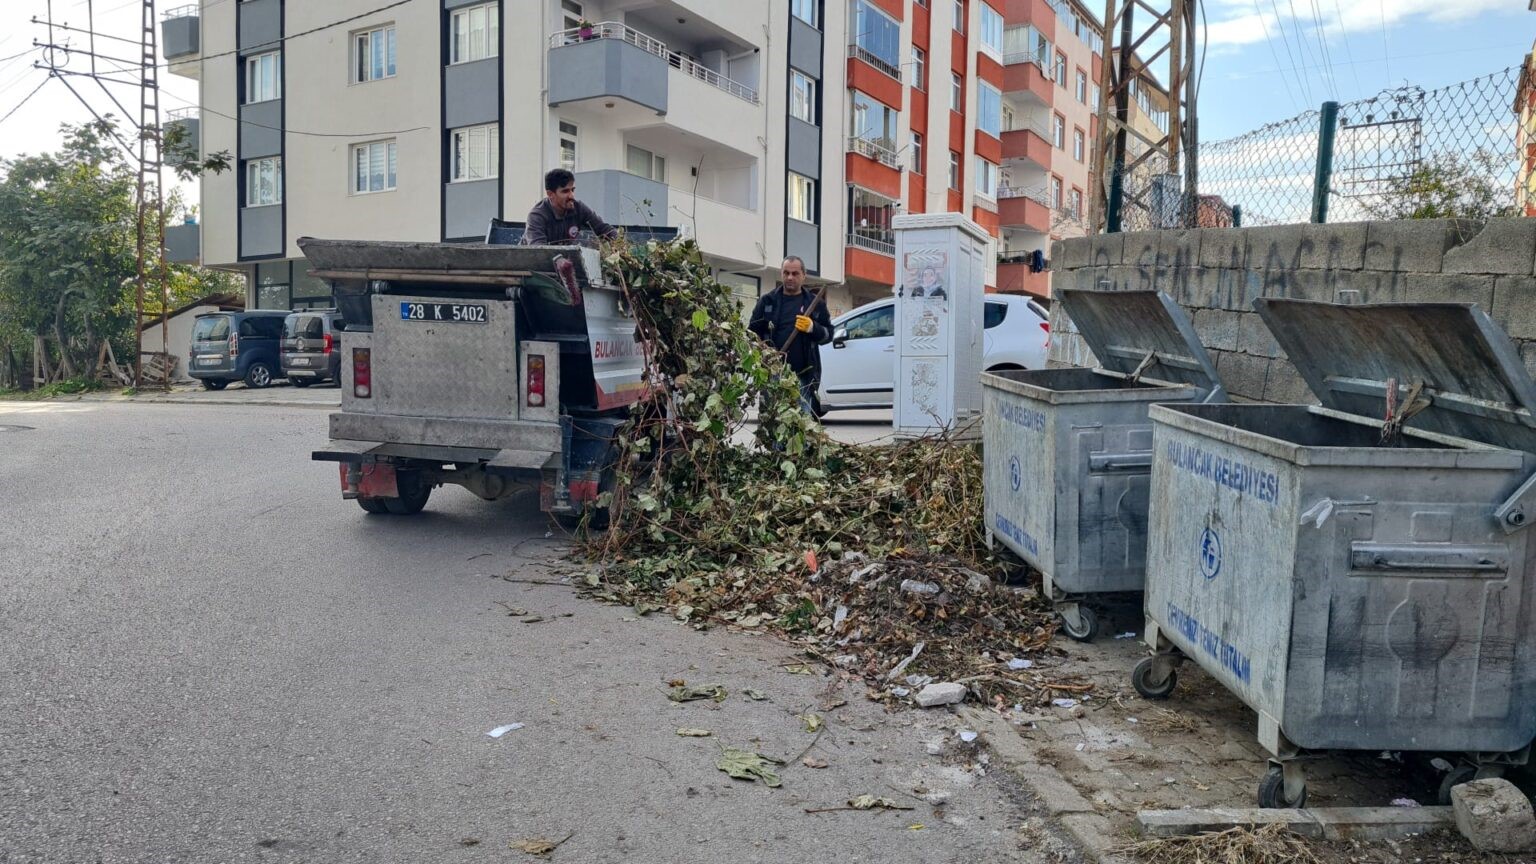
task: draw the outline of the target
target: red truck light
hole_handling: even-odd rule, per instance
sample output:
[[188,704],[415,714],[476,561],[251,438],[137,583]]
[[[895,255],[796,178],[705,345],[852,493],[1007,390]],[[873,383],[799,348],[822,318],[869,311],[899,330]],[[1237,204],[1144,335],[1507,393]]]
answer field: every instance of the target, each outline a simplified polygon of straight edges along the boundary
[[371,363],[370,348],[353,348],[354,385],[354,396],[360,398],[371,398]]
[[528,407],[544,407],[546,398],[545,389],[545,359],[543,355],[528,355],[526,366],[526,402]]
[[322,353],[327,354],[332,353],[334,346],[334,339],[333,334],[327,332],[324,336],[324,343]]
[[1048,321],[1040,321],[1040,328],[1044,331],[1046,336],[1045,343],[1046,348],[1049,349],[1050,345],[1050,325]]
[[237,333],[232,332],[228,338],[228,353],[231,358],[238,356],[238,344],[239,338]]

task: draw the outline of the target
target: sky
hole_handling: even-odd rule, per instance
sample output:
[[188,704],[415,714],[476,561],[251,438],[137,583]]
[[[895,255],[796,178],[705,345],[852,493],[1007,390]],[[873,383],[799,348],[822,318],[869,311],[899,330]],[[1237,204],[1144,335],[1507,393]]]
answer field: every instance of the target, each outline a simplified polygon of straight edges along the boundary
[[[1409,83],[1433,89],[1519,64],[1536,36],[1536,12],[1529,11],[1527,0],[1204,0],[1207,47],[1198,104],[1202,141],[1216,141],[1315,108],[1327,98],[1345,102]],[[60,123],[88,120],[91,113],[65,85],[32,66],[43,56],[30,48],[33,40],[47,41],[47,29],[30,21],[46,16],[50,0],[0,0],[0,118],[11,112],[41,84],[43,88],[0,124],[0,160],[58,147]],[[137,31],[140,0],[95,0],[97,30],[132,38]],[[165,73],[163,110],[196,103],[197,82]],[[88,0],[52,0],[55,20],[85,27]],[[98,84],[79,78],[69,81],[99,111],[121,113]],[[131,112],[137,109],[137,88],[108,85]],[[98,49],[129,57],[136,48],[128,43],[98,43]],[[86,57],[57,55],[68,70],[89,71]],[[82,36],[55,31],[56,38],[81,45]],[[181,5],[188,0],[160,0],[160,9]]]

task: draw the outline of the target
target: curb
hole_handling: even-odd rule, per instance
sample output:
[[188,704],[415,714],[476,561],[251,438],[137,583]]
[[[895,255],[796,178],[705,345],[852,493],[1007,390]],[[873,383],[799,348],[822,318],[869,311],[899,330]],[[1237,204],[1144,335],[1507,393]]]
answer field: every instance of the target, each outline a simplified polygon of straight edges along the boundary
[[1002,762],[1002,767],[1013,775],[1045,808],[1050,817],[1057,821],[1079,846],[1086,860],[1099,864],[1129,864],[1130,860],[1113,851],[1124,843],[1115,836],[1112,824],[1053,766],[1037,760],[1035,753],[1007,721],[988,711],[961,705],[958,712]]

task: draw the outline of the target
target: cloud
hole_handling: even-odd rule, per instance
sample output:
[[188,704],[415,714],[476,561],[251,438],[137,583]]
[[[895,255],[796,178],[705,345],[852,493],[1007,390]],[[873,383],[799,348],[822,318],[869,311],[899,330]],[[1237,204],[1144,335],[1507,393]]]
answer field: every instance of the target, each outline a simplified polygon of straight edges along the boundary
[[[1443,23],[1471,18],[1485,13],[1511,9],[1511,0],[1380,0],[1376,4],[1365,0],[1351,0],[1335,4],[1321,3],[1323,31],[1331,38],[1341,33],[1369,32],[1376,33],[1402,24]],[[1249,0],[1214,0],[1210,4],[1209,45],[1213,49],[1251,44],[1269,38],[1280,40],[1282,29],[1286,38],[1313,37],[1317,22],[1311,15],[1312,4],[1266,4]],[[1265,5],[1270,5],[1271,12],[1262,11]]]

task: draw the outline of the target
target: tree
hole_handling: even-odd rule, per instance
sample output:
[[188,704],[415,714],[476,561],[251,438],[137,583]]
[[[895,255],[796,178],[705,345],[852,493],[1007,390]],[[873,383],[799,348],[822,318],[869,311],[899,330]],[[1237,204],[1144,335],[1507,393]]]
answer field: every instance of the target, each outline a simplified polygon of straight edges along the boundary
[[134,324],[132,303],[125,303],[124,282],[134,277],[135,176],[110,142],[111,124],[99,121],[65,128],[64,147],[59,151],[0,163],[0,309],[4,309],[11,336],[52,336],[62,377],[73,377],[91,368],[103,338],[120,338]]
[[1387,190],[1376,200],[1366,204],[1365,209],[1372,218],[1385,220],[1455,218],[1481,219],[1519,215],[1512,201],[1513,177],[1501,180],[1501,175],[1508,173],[1506,166],[1491,152],[1481,149],[1465,155],[1455,152],[1443,152],[1423,161],[1407,175],[1387,181]]

